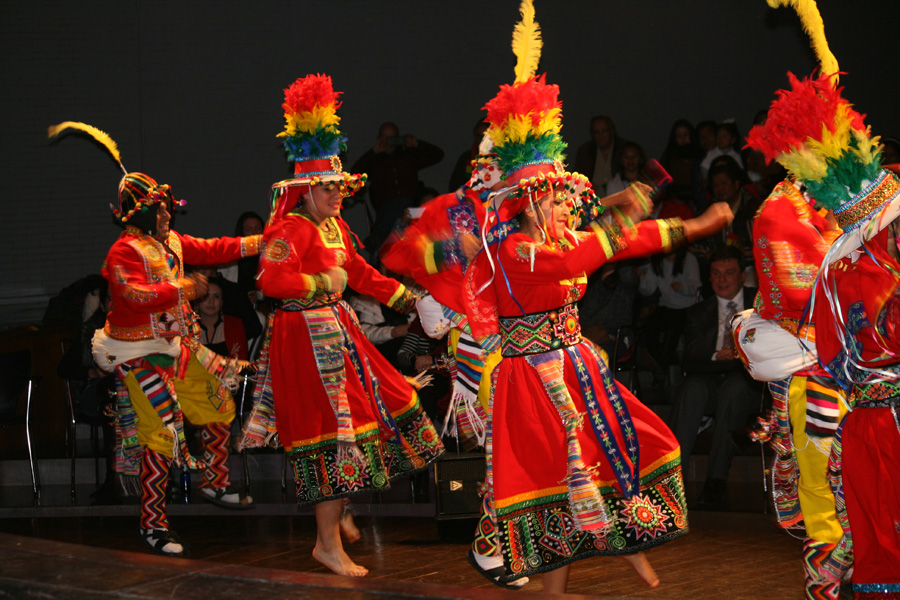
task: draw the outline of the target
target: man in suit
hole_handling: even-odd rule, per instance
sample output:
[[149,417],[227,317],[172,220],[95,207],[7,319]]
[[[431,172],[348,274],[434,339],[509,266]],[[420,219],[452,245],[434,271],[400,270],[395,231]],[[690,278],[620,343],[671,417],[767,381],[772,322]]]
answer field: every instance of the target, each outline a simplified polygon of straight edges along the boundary
[[623,146],[627,142],[617,135],[615,125],[610,117],[603,115],[599,115],[592,118],[590,128],[591,140],[583,144],[577,149],[574,163],[574,172],[583,174],[589,178],[598,194],[602,196],[609,181],[618,170]]
[[732,458],[738,448],[732,436],[735,431],[745,426],[750,418],[758,409],[762,386],[750,378],[738,358],[731,332],[730,322],[734,314],[752,306],[757,289],[743,286],[745,277],[742,261],[742,252],[734,246],[720,246],[710,256],[710,278],[714,295],[688,309],[684,340],[683,366],[686,376],[677,394],[672,415],[672,429],[681,446],[683,462],[689,459],[704,416],[713,416],[714,422],[706,483],[697,504],[698,508],[723,508],[727,501],[726,482]]

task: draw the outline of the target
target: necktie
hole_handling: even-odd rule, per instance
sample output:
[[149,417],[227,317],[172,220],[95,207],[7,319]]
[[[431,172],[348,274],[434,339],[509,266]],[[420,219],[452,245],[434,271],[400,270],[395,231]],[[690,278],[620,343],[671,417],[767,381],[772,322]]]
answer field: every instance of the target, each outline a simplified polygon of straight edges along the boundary
[[729,301],[726,306],[726,313],[724,321],[722,324],[723,332],[723,342],[722,349],[734,348],[734,340],[731,329],[731,321],[735,314],[737,306],[734,301]]

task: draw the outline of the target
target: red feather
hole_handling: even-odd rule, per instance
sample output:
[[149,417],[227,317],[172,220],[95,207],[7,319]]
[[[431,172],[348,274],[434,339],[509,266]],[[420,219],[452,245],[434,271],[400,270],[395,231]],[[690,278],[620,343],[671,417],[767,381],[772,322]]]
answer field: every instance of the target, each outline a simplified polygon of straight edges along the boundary
[[330,76],[321,74],[316,74],[297,79],[290,87],[284,90],[285,101],[282,107],[286,110],[294,113],[313,110],[315,106],[325,106],[334,105],[335,111],[341,106],[338,100],[340,93],[333,90],[332,80]]
[[551,85],[545,84],[545,75],[535,76],[524,82],[508,85],[501,85],[499,93],[482,108],[487,111],[486,121],[496,126],[502,127],[511,116],[524,116],[530,114],[532,123],[536,125],[540,122],[541,115],[554,108],[561,108],[561,103],[558,99],[559,88],[556,84]]

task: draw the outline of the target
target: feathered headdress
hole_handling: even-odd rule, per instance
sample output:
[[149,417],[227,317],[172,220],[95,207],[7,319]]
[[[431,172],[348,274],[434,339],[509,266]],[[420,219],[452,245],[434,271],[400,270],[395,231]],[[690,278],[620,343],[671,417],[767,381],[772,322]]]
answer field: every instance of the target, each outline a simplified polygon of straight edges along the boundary
[[812,197],[834,212],[840,226],[846,231],[852,231],[869,222],[870,218],[898,195],[900,187],[895,177],[881,169],[879,140],[864,123],[864,115],[856,111],[842,96],[843,89],[837,86],[838,65],[825,40],[822,19],[813,0],[768,0],[769,6],[792,5],[800,16],[805,30],[809,33],[820,64],[819,75],[800,80],[788,72],[791,90],[780,90],[769,109],[766,122],[753,128],[747,136],[747,145],[762,152],[768,161],[775,160],[785,168],[793,178],[804,183]]
[[364,186],[366,175],[351,175],[342,171],[342,166],[337,154],[346,149],[346,139],[337,128],[340,120],[336,110],[342,105],[338,100],[340,93],[333,90],[331,77],[318,74],[297,79],[292,85],[284,90],[285,100],[283,104],[285,121],[285,129],[278,137],[284,137],[284,144],[289,160],[295,163],[295,176],[293,182],[315,185],[325,182],[341,181],[342,191],[348,196]]
[[272,218],[282,215],[296,205],[298,198],[296,190],[288,194],[288,188],[300,185],[307,187],[331,183],[340,185],[342,196],[350,196],[364,186],[367,176],[363,174],[351,174],[344,172],[338,154],[346,148],[346,141],[338,127],[340,120],[336,110],[342,105],[339,100],[340,92],[334,91],[331,77],[323,74],[310,74],[297,80],[284,90],[284,108],[285,128],[278,136],[284,138],[284,145],[289,161],[295,163],[294,178],[276,183],[273,187],[272,202]]
[[501,86],[498,94],[482,108],[487,111],[486,121],[490,124],[485,136],[493,143],[493,151],[497,154],[499,166],[510,186],[494,196],[493,203],[502,222],[518,214],[537,195],[553,189],[564,192],[571,211],[576,214],[589,204],[594,217],[599,208],[589,180],[581,174],[566,172],[563,165],[566,145],[560,135],[562,124],[562,108],[558,86],[546,84],[546,75],[536,76],[543,43],[531,0],[524,0],[520,6],[521,20],[515,27],[512,40],[512,48],[517,60],[514,84]]
[[146,174],[138,172],[129,173],[122,163],[117,144],[107,133],[93,126],[80,122],[67,121],[48,128],[48,138],[54,138],[70,128],[86,133],[105,148],[120,167],[124,175],[119,184],[118,193],[118,207],[109,204],[115,220],[122,225],[132,223],[147,231],[155,229],[155,210],[149,210],[164,199],[172,206],[183,206],[187,203],[183,200],[176,200],[172,195],[170,186],[158,184],[156,180]]

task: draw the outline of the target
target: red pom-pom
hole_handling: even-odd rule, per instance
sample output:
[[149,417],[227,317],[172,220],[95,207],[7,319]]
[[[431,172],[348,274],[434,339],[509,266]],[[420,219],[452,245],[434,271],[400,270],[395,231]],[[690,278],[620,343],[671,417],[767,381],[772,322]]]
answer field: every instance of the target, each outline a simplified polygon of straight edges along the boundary
[[510,117],[530,115],[532,124],[537,125],[540,121],[542,115],[554,108],[561,108],[561,104],[558,99],[559,89],[557,85],[549,85],[545,83],[545,75],[535,76],[524,82],[501,86],[499,93],[482,108],[487,111],[486,121],[492,125],[501,127],[508,121]]

